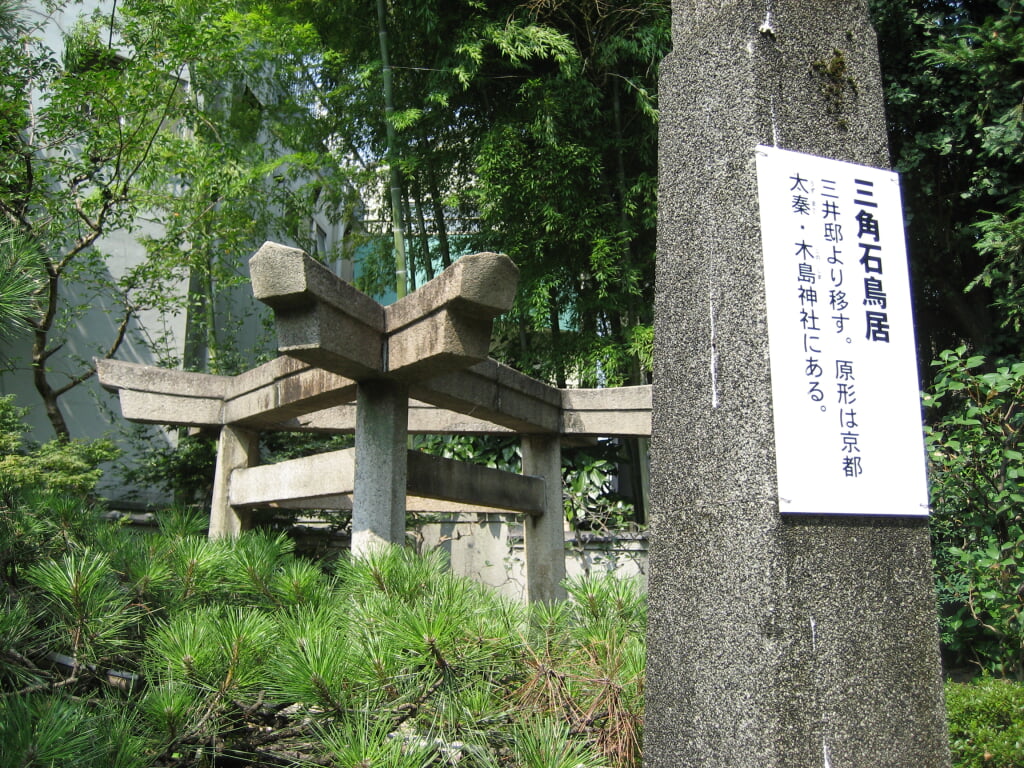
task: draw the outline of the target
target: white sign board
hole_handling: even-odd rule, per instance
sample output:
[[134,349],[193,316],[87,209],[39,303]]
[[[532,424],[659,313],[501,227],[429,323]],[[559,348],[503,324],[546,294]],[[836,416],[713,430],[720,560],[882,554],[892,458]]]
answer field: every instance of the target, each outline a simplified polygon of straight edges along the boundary
[[765,275],[780,509],[781,513],[921,516],[928,514],[926,472],[909,281],[898,176],[892,172],[759,145],[756,154]]

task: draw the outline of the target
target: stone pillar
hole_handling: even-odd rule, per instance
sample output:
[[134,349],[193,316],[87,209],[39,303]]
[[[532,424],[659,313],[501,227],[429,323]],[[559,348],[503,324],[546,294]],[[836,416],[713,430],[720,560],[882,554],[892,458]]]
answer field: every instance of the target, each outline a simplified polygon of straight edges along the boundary
[[236,469],[253,466],[259,462],[258,433],[226,424],[220,430],[212,500],[209,538],[236,538],[242,531],[251,528],[251,512],[234,509],[229,502],[231,473]]
[[646,768],[854,768],[945,768],[949,767],[927,523],[918,518],[896,520],[870,517],[779,516],[774,437],[754,148],[760,143],[884,168],[888,161],[877,51],[864,0],[674,0],[673,52],[663,65],[660,92],[660,173],[649,588],[650,607],[644,760]]
[[530,602],[565,600],[566,594],[561,582],[565,579],[565,516],[562,497],[560,439],[558,435],[525,435],[522,439],[522,470],[524,475],[540,477],[545,480],[545,512],[540,515],[523,517],[526,560],[527,598]]
[[351,549],[354,554],[361,554],[377,546],[390,543],[403,545],[405,536],[408,433],[408,389],[403,383],[386,380],[373,380],[358,383],[355,440],[355,477],[353,497],[352,538]]

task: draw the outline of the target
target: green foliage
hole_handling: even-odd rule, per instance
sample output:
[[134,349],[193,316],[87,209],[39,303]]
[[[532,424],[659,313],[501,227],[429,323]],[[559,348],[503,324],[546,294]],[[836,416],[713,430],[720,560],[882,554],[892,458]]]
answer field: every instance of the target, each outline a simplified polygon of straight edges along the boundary
[[[264,239],[272,238],[314,249],[308,223],[312,210],[335,222],[351,216],[353,189],[339,161],[306,128],[314,117],[308,64],[317,44],[308,26],[289,22],[267,5],[221,0],[199,4],[182,0],[123,0],[110,9],[79,10],[72,2],[46,3],[46,12],[67,14],[62,59],[42,41],[41,26],[51,21],[13,6],[7,10],[0,47],[0,211],[6,228],[0,237],[3,265],[30,245],[41,261],[38,271],[23,257],[24,270],[0,270],[0,318],[14,313],[31,327],[34,382],[57,435],[70,437],[60,398],[95,374],[91,356],[112,357],[128,340],[150,349],[163,363],[230,373],[247,363],[259,343],[237,333],[252,313],[252,301],[236,301],[246,278],[241,264]],[[142,259],[110,260],[102,248],[106,236],[121,229],[135,235],[146,250]],[[184,353],[168,334],[172,317],[187,312]],[[67,344],[84,322],[90,324],[90,337]]]
[[[3,754],[13,759],[34,749],[49,761],[60,745],[37,742],[52,713],[60,712],[74,734],[106,731],[65,763],[72,765],[204,765],[232,755],[254,763],[279,760],[275,751],[310,760],[331,759],[340,765],[429,766],[460,757],[466,766],[637,766],[643,666],[642,642],[643,602],[635,583],[579,579],[568,585],[575,602],[527,609],[449,571],[443,552],[419,556],[408,550],[387,547],[362,558],[342,558],[332,574],[294,556],[291,543],[281,535],[250,531],[234,541],[211,541],[197,534],[191,516],[179,510],[159,533],[136,536],[121,528],[98,538],[113,551],[108,555],[75,544],[70,551],[29,564],[15,601],[0,623],[0,707],[5,707]],[[140,675],[146,684],[124,690],[109,687],[107,668]],[[62,652],[70,667],[43,667],[44,653]],[[86,697],[101,702],[94,711],[77,703]],[[106,719],[120,712],[123,721],[115,727]]]
[[216,463],[217,439],[206,434],[180,434],[174,446],[155,445],[148,441],[142,442],[143,447],[133,461],[118,467],[119,474],[127,487],[156,488],[172,494],[179,503],[192,504],[208,504],[211,497]]
[[934,350],[953,348],[967,340],[973,348],[986,353],[1015,353],[1022,314],[1022,293],[1019,277],[1022,265],[1021,215],[1024,210],[1024,118],[1020,96],[1024,50],[1024,8],[1018,0],[872,0],[870,6],[879,41],[894,162],[902,177],[903,194],[908,212],[908,231],[918,331]]
[[34,247],[20,232],[7,222],[0,222],[0,339],[29,329],[29,319],[39,316],[39,292],[45,278],[42,259]]
[[563,451],[563,504],[567,518],[577,528],[591,530],[622,530],[633,520],[634,506],[612,491],[611,482],[618,473],[618,468],[614,462],[618,451],[618,445],[606,444],[578,450]]
[[[320,127],[370,168],[388,155],[388,126],[396,136],[403,204],[407,210],[410,274],[428,279],[469,249],[507,252],[521,269],[516,307],[499,322],[494,355],[531,375],[560,383],[641,383],[647,370],[641,329],[650,329],[653,282],[656,175],[657,66],[669,47],[669,3],[662,0],[600,3],[481,2],[385,4],[395,111],[385,118],[377,24],[359,3],[292,0],[293,12],[314,25],[325,49],[320,75],[325,113]],[[394,280],[391,253],[367,247],[368,261],[359,265],[365,289],[380,289]],[[383,192],[382,171],[376,185]]]
[[1024,572],[1024,457],[1022,446],[1024,419],[1024,362],[999,362],[991,367],[982,356],[966,356],[965,348],[940,354],[935,381],[925,400],[931,416],[925,435],[931,467],[932,523],[944,642],[963,659],[997,675],[1024,678],[1024,596],[1020,588]]
[[1024,763],[1024,686],[1009,681],[983,678],[970,684],[947,683],[945,690],[953,764],[957,768],[1017,768]]
[[0,697],[0,764],[22,768],[50,768],[57,765],[69,768],[142,768],[149,765],[141,748],[141,740],[131,732],[132,716],[118,705],[102,701],[91,707],[86,702],[42,694]]
[[140,619],[139,607],[131,602],[129,594],[117,580],[109,567],[109,559],[104,555],[85,550],[66,554],[59,560],[44,560],[26,568],[25,582],[38,590],[38,601],[44,613],[48,631],[44,638],[50,648],[75,658],[76,671],[81,665],[107,663],[127,650],[126,630]]
[[80,495],[92,493],[102,474],[99,464],[116,459],[120,452],[109,440],[78,441],[54,440],[34,447],[26,443],[23,436],[28,429],[22,420],[28,410],[14,406],[14,396],[0,396],[0,499],[18,489],[24,491],[46,487],[53,493],[76,494]]

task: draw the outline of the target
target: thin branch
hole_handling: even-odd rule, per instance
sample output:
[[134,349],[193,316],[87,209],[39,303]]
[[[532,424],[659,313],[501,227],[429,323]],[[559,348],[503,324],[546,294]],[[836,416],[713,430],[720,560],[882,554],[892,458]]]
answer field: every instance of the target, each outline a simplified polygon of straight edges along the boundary
[[11,696],[22,696],[37,692],[51,690],[56,690],[76,683],[81,679],[78,675],[55,681],[35,684],[16,691],[0,692],[0,698],[5,698]]
[[[115,338],[101,359],[108,359],[113,357],[125,339],[127,329],[134,312],[130,304],[126,302],[124,311]],[[96,366],[90,365],[82,372],[53,392],[54,397],[58,398],[67,392],[93,376],[96,372]]]

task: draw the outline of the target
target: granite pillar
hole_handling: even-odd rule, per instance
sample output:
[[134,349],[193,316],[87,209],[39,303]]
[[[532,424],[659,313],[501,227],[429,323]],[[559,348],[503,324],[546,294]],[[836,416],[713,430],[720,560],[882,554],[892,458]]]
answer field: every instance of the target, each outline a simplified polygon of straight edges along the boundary
[[388,380],[369,380],[358,383],[357,392],[357,420],[355,434],[355,470],[353,496],[352,537],[351,549],[354,554],[361,554],[381,545],[404,544],[405,533],[408,433],[408,392],[405,384]]
[[754,150],[759,143],[879,167],[889,166],[876,42],[863,0],[674,0],[672,53],[662,65],[659,216],[652,451],[652,491],[645,764],[647,768],[810,768],[945,768],[949,766],[927,522],[921,518],[884,519],[865,515],[782,517],[778,511],[773,418]]
[[210,538],[236,538],[241,532],[251,528],[251,511],[238,509],[230,505],[230,484],[231,474],[235,469],[251,467],[258,463],[258,433],[247,429],[226,425],[220,431],[211,504],[211,516],[208,534]]
[[535,434],[522,437],[522,452],[523,474],[542,478],[545,482],[545,501],[543,514],[525,516],[523,522],[526,559],[527,599],[531,602],[552,602],[565,599],[566,595],[562,582],[565,578],[565,517],[562,494],[560,436]]

